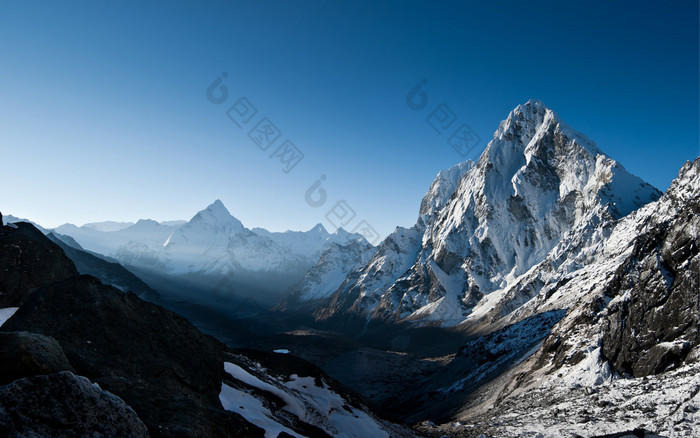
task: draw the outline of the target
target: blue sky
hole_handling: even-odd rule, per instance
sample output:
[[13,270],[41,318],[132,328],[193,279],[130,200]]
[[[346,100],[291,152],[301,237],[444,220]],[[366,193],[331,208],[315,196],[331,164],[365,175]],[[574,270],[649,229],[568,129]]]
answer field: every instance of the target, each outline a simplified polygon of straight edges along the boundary
[[[338,202],[355,212],[344,217],[350,230],[364,220],[384,236],[397,225],[413,225],[421,199],[437,172],[464,159],[425,120],[432,109],[442,102],[482,140],[466,158],[475,158],[513,107],[532,98],[541,99],[575,129],[587,134],[601,149],[641,177],[664,191],[684,162],[698,157],[698,2],[477,2],[355,1],[129,2],[125,1],[69,2],[0,1],[0,141],[2,182],[0,211],[32,219],[45,226],[106,220],[187,219],[218,197],[248,227],[260,226],[273,230],[308,229],[320,221],[332,229],[326,214],[338,223]],[[247,134],[264,117],[278,129],[280,138],[264,151]],[[240,129],[227,116],[228,109],[243,96],[257,110],[249,123]],[[406,106],[406,93],[423,78],[429,100],[427,108],[415,112]],[[287,139],[305,156],[287,174],[276,149]],[[206,99],[206,89],[224,72],[228,99],[220,105]],[[327,201],[315,207],[305,201],[305,192],[319,180]]]

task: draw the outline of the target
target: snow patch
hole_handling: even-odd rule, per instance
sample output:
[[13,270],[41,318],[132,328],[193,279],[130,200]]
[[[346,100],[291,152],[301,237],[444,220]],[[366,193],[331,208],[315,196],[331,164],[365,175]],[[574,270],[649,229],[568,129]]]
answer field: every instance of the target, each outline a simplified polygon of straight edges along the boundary
[[20,308],[18,307],[9,307],[7,308],[1,308],[0,311],[0,327],[10,318],[14,315],[14,313]]

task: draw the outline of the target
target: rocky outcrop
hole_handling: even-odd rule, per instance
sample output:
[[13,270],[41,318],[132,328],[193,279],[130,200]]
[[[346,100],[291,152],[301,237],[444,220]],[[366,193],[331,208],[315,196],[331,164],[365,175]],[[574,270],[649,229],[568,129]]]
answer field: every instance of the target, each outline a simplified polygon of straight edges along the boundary
[[676,214],[659,220],[654,214],[639,224],[640,235],[636,239],[630,260],[619,268],[610,287],[606,292],[611,298],[618,297],[608,308],[608,313],[603,323],[602,352],[618,372],[639,377],[658,373],[682,363],[692,348],[700,344],[700,247],[698,243],[698,233],[700,229],[700,198],[696,196],[685,200],[678,192],[685,179],[691,181],[693,174],[697,182],[700,172],[700,160],[684,165],[679,178],[664,197],[663,203],[682,203]]
[[8,437],[119,437],[130,438],[149,437],[148,431],[137,415],[122,399],[101,389],[85,378],[76,376],[69,372],[20,379],[0,388],[0,435]]
[[56,340],[50,337],[34,333],[24,332],[0,332],[0,385],[4,385],[20,378],[41,375],[51,374],[61,371],[74,371],[67,359],[61,347]]

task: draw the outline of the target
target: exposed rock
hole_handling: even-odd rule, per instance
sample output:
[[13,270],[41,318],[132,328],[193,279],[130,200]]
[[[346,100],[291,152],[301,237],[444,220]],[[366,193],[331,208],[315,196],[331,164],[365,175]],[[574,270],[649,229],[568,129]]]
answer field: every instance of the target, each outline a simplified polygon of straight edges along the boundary
[[[700,247],[698,243],[698,231],[700,227],[700,197],[685,200],[683,208],[678,209],[677,215],[659,221],[652,215],[638,226],[641,234],[637,237],[632,255],[628,262],[619,268],[615,278],[606,293],[612,297],[620,297],[610,304],[603,328],[602,352],[612,363],[617,371],[639,377],[661,372],[672,366],[677,366],[684,361],[692,347],[700,344],[700,277]],[[700,172],[700,159],[692,164],[688,163],[681,171],[679,178],[670,189],[664,200],[672,202],[683,175]]]
[[61,347],[56,340],[50,337],[34,333],[24,332],[0,332],[0,386],[20,378],[38,375],[54,374],[60,371],[74,371],[70,365]]
[[24,378],[7,385],[0,387],[0,435],[10,437],[123,437],[128,438],[149,437],[148,431],[135,412],[120,398],[99,388],[84,377],[78,377],[68,371],[55,374]]

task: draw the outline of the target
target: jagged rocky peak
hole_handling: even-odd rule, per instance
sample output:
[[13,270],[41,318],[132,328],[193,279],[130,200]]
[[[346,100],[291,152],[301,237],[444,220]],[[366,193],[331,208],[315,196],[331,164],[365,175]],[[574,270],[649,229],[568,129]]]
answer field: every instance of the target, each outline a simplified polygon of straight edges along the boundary
[[570,195],[580,198],[584,206],[590,208],[597,203],[611,203],[615,207],[611,213],[617,217],[621,217],[649,202],[658,199],[661,193],[635,176],[631,175],[618,163],[607,156],[587,137],[569,127],[551,110],[538,100],[532,100],[515,108],[501,124],[480,159],[478,167],[485,174],[483,183],[484,195],[494,201],[512,197],[544,198],[549,195],[553,201],[564,199]]
[[489,289],[502,285],[502,279],[513,269],[512,275],[519,275],[541,260],[563,235],[583,220],[589,219],[590,213],[596,210],[615,219],[625,215],[647,203],[658,199],[660,192],[629,173],[619,164],[602,153],[592,141],[565,125],[556,114],[539,101],[530,101],[513,110],[499,128],[475,167],[465,175],[451,201],[442,209],[430,240],[435,245],[436,261],[441,262],[441,253],[464,253],[463,241],[453,242],[451,236],[456,234],[469,239],[469,248],[481,253],[484,266],[475,266],[477,273],[495,264],[507,269],[492,279],[486,278]]
[[467,160],[451,167],[440,171],[431,185],[428,191],[424,196],[421,202],[419,213],[419,224],[426,225],[433,214],[441,209],[447,202],[455,191],[461,179],[475,164],[472,160]]
[[664,197],[669,198],[677,202],[687,202],[697,197],[700,192],[700,158],[691,161],[687,161],[681,168],[677,177],[670,186]]
[[[485,296],[514,284],[517,278],[545,259],[549,253],[568,236],[589,228],[586,224],[597,224],[618,219],[660,197],[660,192],[637,177],[630,174],[617,162],[604,154],[590,139],[566,125],[555,113],[538,100],[531,100],[515,108],[499,126],[477,163],[465,162],[439,173],[422,202],[416,230],[422,234],[419,247],[408,269],[377,282],[373,275],[360,276],[347,291],[372,291],[371,295],[384,294],[377,304],[353,306],[377,317],[393,319],[429,319],[456,324],[463,320]],[[368,265],[362,272],[368,274],[371,270]],[[381,292],[376,286],[385,287]]]

